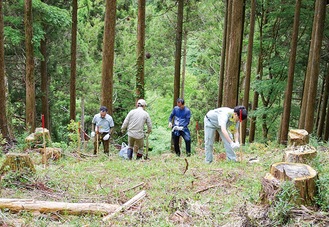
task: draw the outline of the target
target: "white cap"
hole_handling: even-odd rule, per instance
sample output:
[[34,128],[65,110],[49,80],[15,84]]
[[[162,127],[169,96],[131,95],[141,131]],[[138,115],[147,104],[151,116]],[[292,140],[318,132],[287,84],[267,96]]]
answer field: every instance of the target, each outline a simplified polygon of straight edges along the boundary
[[139,104],[143,106],[146,106],[147,105],[145,100],[143,99],[139,99],[137,102],[137,104]]

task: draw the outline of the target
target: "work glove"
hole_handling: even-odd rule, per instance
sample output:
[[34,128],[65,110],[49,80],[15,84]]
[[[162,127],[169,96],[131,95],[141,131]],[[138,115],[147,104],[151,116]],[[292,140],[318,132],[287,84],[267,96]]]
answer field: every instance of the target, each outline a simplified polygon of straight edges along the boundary
[[169,121],[168,128],[172,128],[172,123],[170,122]]
[[236,149],[240,147],[240,146],[239,142],[233,142],[230,144],[232,149]]
[[91,133],[91,137],[95,137],[95,132],[93,130]]

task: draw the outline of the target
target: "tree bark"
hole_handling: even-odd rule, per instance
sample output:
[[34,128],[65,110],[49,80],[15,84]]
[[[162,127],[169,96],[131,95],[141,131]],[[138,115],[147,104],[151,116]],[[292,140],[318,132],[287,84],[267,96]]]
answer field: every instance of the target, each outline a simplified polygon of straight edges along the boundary
[[[320,118],[317,127],[317,136],[318,138],[322,138],[324,137],[323,133],[325,126],[326,112],[328,111],[327,108],[329,93],[329,62],[327,65],[327,73],[325,79],[325,83],[323,95],[323,100],[320,114]],[[327,120],[328,122],[328,119]]]
[[71,45],[71,65],[70,86],[70,120],[74,120],[75,122],[76,116],[76,65],[77,59],[76,55],[77,49],[77,17],[78,5],[77,0],[72,0],[72,25],[71,38],[72,36]]
[[113,113],[113,78],[114,56],[115,33],[116,17],[116,0],[106,0],[106,9],[105,20],[104,31],[103,46],[102,69],[102,93],[101,104],[107,107],[110,115],[114,114]]
[[34,167],[34,165],[29,155],[28,154],[18,153],[9,153],[6,155],[6,159],[2,165],[0,169],[0,173],[1,175],[9,171],[9,170],[15,172],[24,172],[28,171],[30,173],[35,173],[36,171]]
[[[300,122],[300,126],[304,126],[303,128],[310,133],[312,133],[314,124],[314,112],[318,80],[319,76],[320,56],[322,42],[324,30],[324,26],[326,6],[326,2],[322,0],[316,0],[313,24],[312,36],[310,48],[310,55],[307,68],[306,79],[305,78],[306,83],[304,84],[305,88],[303,94],[302,111],[306,111],[301,113]],[[305,119],[302,117],[305,116]],[[304,123],[302,122],[304,119]]]
[[145,53],[145,4],[146,4],[145,0],[138,0],[138,14],[137,35],[137,65],[136,86],[136,98],[139,99],[144,99],[145,95],[144,84],[144,73]]
[[217,106],[220,107],[222,106],[223,98],[224,77],[225,73],[225,63],[226,55],[227,39],[228,23],[228,17],[229,13],[228,4],[228,0],[225,0],[225,6],[226,6],[224,22],[223,27],[224,27],[223,36],[222,48],[221,52],[220,69],[218,87],[218,99]]
[[233,107],[238,104],[238,90],[240,71],[241,52],[243,32],[244,10],[244,1],[235,1],[231,0],[232,2],[232,19],[230,25],[230,34],[228,54],[226,64],[227,62],[227,72],[226,76],[224,80],[224,92],[225,96],[223,100],[223,106]]
[[43,60],[42,60],[40,65],[41,81],[41,88],[42,96],[41,94],[42,106],[42,114],[44,115],[45,119],[45,128],[47,128],[49,129],[50,122],[49,105],[48,103],[49,99],[48,94],[49,96],[49,88],[48,84],[49,84],[48,78],[47,65],[47,61],[48,57],[47,52],[47,39],[45,34],[44,40],[43,38],[41,41],[41,46],[40,44],[41,53],[43,56]]
[[176,48],[175,55],[175,65],[174,84],[174,91],[173,104],[173,108],[176,104],[176,100],[178,99],[180,92],[180,85],[181,65],[182,45],[182,41],[183,21],[184,0],[178,0],[177,22],[176,33],[176,37],[175,44]]
[[301,0],[296,0],[296,1],[293,30],[291,42],[291,46],[289,64],[288,79],[286,88],[285,92],[285,96],[283,108],[283,113],[281,123],[281,128],[279,137],[280,139],[279,143],[282,144],[287,144],[287,141],[289,126],[291,107],[291,103],[293,88],[293,84],[295,68],[296,58],[297,47],[297,43],[299,28],[300,9],[301,7]]
[[108,204],[104,203],[69,203],[63,202],[43,201],[39,201],[31,199],[10,199],[0,198],[0,209],[8,209],[16,212],[24,210],[25,211],[38,211],[42,213],[53,213],[58,212],[62,214],[73,214],[77,215],[88,214],[97,214],[104,215],[110,212],[114,212],[119,206],[119,205]]
[[33,44],[32,40],[33,36],[33,29],[32,6],[32,0],[25,0],[25,6],[24,4],[25,14],[24,22],[25,24],[25,37],[26,59],[26,127],[28,132],[32,133],[35,129],[35,89],[34,66],[34,59]]
[[262,182],[262,188],[260,194],[262,203],[267,203],[271,202],[275,199],[275,195],[280,191],[280,187],[282,183],[286,181],[293,181],[296,188],[300,195],[292,202],[299,205],[314,205],[315,200],[314,200],[317,192],[316,187],[316,181],[318,177],[317,172],[311,167],[305,164],[297,163],[280,162],[272,165],[270,169],[270,173],[266,174]]
[[0,132],[2,135],[2,137],[6,139],[7,143],[11,144],[12,139],[10,135],[10,131],[8,125],[7,113],[7,109],[6,100],[7,100],[6,95],[6,86],[5,66],[4,57],[4,30],[3,9],[3,4],[2,0],[0,0],[0,108],[1,112],[0,117]]
[[[253,52],[253,44],[254,38],[255,22],[256,6],[256,2],[255,0],[251,0],[250,24],[249,36],[248,43],[248,51],[246,67],[245,84],[244,91],[243,104],[248,110],[249,102],[250,87],[251,73],[252,60]],[[244,120],[246,121],[242,121],[242,125],[239,127],[242,127],[242,136],[241,134],[242,141],[239,141],[243,144],[245,144],[246,131],[247,127],[248,119]]]

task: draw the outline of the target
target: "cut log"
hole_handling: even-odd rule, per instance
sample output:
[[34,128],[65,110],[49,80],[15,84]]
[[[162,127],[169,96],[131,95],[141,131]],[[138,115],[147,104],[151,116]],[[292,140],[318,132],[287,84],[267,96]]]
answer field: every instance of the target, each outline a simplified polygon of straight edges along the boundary
[[35,170],[34,165],[29,155],[28,154],[20,153],[8,153],[7,155],[6,153],[6,158],[3,164],[0,169],[0,175],[4,174],[5,172],[12,171],[17,172],[15,171],[24,172],[28,172],[35,173]]
[[118,205],[109,204],[103,203],[67,203],[63,202],[43,201],[39,201],[28,199],[8,199],[0,198],[0,209],[8,209],[15,212],[22,211],[22,210],[27,211],[38,211],[41,213],[51,213],[58,212],[64,214],[73,214],[77,215],[84,214],[95,214],[104,215],[109,213],[107,212],[113,212],[120,206]]
[[146,196],[146,192],[147,191],[143,190],[125,203],[117,208],[113,213],[113,211],[109,211],[110,214],[109,214],[102,219],[103,222],[105,222],[112,218],[118,213],[125,210],[126,209],[128,209],[133,205],[142,199]]
[[305,146],[289,147],[284,150],[284,154],[283,161],[284,162],[301,163],[308,164],[316,157],[317,153],[316,149],[313,147],[309,145],[303,145]]
[[298,146],[305,145],[309,143],[309,135],[307,131],[303,129],[290,129],[288,135],[288,145],[293,146]]
[[[270,175],[281,182],[288,181],[293,181],[296,188],[299,193],[299,197],[294,202],[299,205],[310,205],[314,204],[314,199],[317,193],[316,186],[316,182],[318,175],[314,169],[308,165],[299,163],[279,162],[281,163],[276,163],[271,165],[270,171]],[[268,198],[270,196],[264,196]]]

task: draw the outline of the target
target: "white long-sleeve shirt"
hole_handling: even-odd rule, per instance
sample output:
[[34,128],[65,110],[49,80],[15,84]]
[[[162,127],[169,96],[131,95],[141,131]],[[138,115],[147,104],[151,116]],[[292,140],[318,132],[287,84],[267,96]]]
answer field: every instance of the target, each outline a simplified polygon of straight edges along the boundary
[[129,131],[128,132],[128,136],[132,137],[136,139],[140,139],[144,137],[144,124],[146,124],[149,132],[152,130],[152,125],[151,120],[149,114],[142,108],[144,107],[138,107],[138,108],[131,110],[126,117],[122,125],[121,129]]

